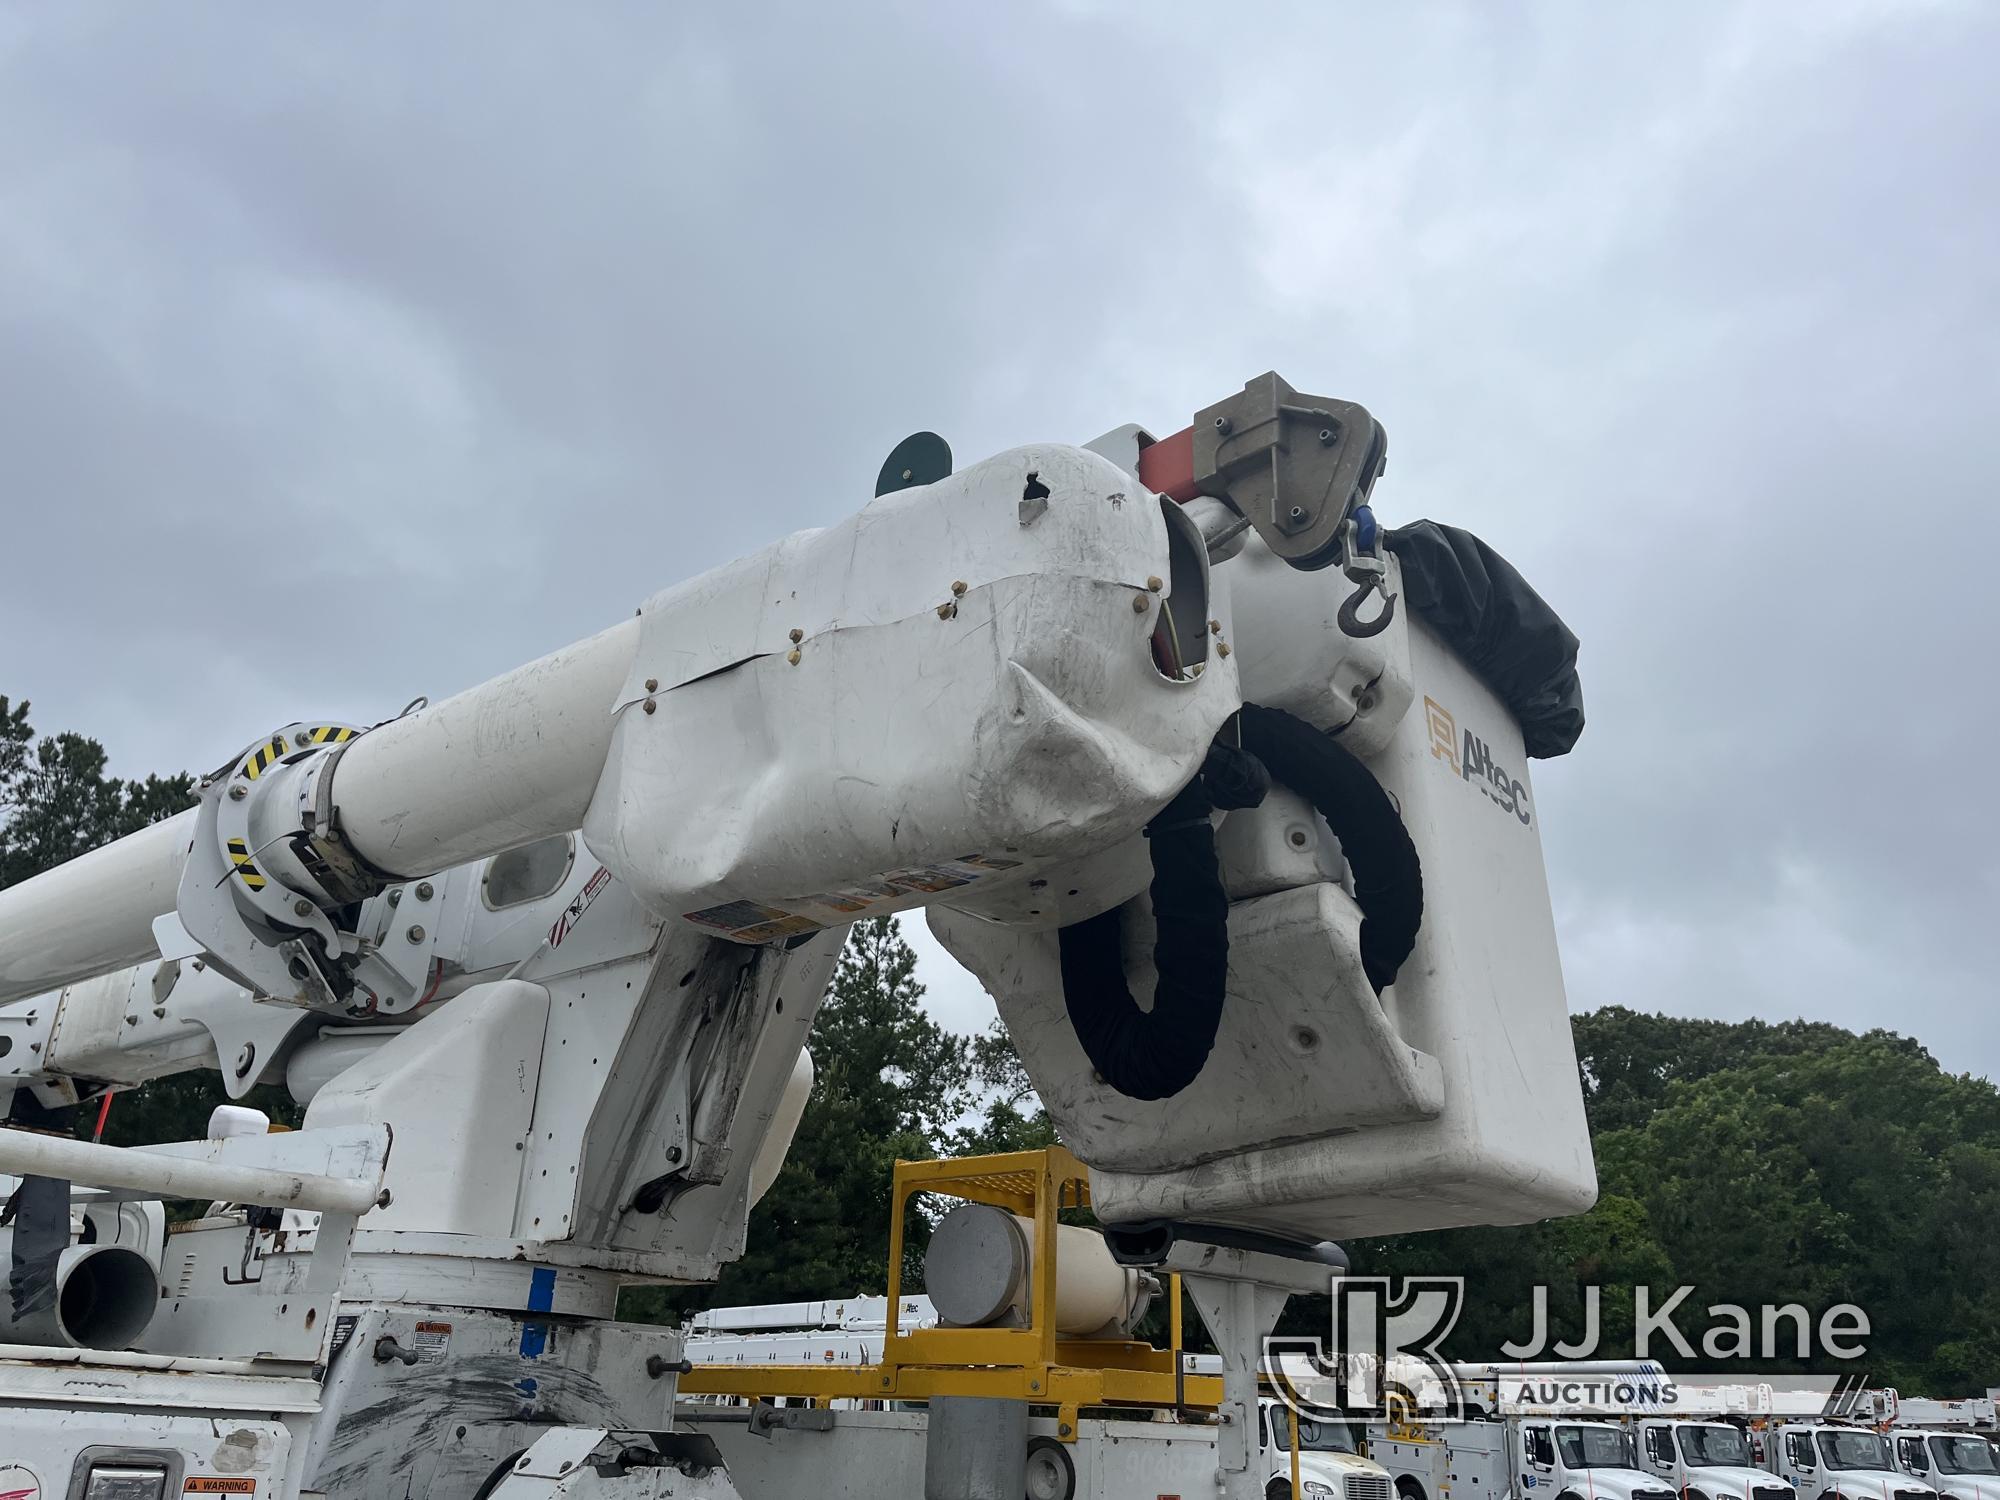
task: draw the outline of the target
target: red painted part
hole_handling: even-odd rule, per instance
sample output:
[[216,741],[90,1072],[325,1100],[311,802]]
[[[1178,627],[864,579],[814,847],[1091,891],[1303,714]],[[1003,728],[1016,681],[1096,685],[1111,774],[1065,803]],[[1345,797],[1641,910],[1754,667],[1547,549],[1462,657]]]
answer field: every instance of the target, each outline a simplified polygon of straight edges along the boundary
[[1198,492],[1195,486],[1191,426],[1162,439],[1141,450],[1138,465],[1140,480],[1151,490],[1183,503],[1195,498]]
[[[112,1102],[115,1095],[112,1091],[107,1091],[103,1097],[97,1119],[92,1140],[101,1143]],[[5,1500],[5,1496],[0,1496],[0,1500]]]

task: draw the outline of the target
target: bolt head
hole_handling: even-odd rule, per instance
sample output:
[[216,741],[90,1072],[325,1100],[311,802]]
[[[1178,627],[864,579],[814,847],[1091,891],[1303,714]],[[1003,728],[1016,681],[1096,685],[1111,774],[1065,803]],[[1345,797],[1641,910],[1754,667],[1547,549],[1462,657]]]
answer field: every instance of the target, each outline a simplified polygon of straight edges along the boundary
[[421,943],[425,937],[425,929],[420,925],[413,925],[406,931],[406,939],[413,944]]
[[955,580],[951,586],[951,592],[956,596],[963,596],[968,590],[969,586],[964,580]]
[[313,908],[309,901],[302,897],[295,900],[293,904],[293,911],[296,916],[303,918],[309,915]]
[[1147,580],[1147,587],[1150,592],[1159,593],[1163,587],[1163,580],[1157,576],[1149,576]]
[[433,885],[429,881],[418,882],[415,888],[415,894],[420,901],[429,901],[435,893]]
[[1227,642],[1218,643],[1217,650],[1218,656],[1225,658],[1231,654],[1231,649]]
[[1208,622],[1211,635],[1219,635],[1222,627],[1221,622],[1217,619],[1212,619]]
[[657,710],[657,702],[654,698],[648,697],[642,704],[643,712],[649,715],[654,714]]
[[1141,594],[1133,596],[1132,607],[1135,614],[1143,614],[1147,612],[1150,606],[1148,596]]
[[1291,507],[1288,513],[1289,518],[1292,522],[1297,523],[1305,519],[1306,512],[1303,507],[1295,505]]
[[794,628],[789,631],[789,639],[795,644],[802,642],[804,635],[803,629],[798,628]]
[[787,659],[790,664],[795,666],[799,664],[802,658],[802,652],[796,647],[787,653]]
[[657,678],[648,678],[645,683],[645,690],[649,693],[657,692],[659,684]]
[[1226,434],[1232,430],[1232,424],[1226,416],[1218,416],[1213,419],[1213,429],[1219,433]]
[[248,795],[248,787],[240,783],[231,786],[228,795],[232,801],[241,801]]

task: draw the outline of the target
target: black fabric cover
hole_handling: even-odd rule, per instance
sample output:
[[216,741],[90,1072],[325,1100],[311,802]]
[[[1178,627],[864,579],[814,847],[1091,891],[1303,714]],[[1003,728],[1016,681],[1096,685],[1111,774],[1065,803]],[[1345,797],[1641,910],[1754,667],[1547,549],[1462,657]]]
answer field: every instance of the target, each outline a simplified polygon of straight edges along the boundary
[[1577,665],[1578,639],[1513,566],[1471,532],[1425,520],[1383,532],[1384,545],[1398,557],[1402,571],[1402,591],[1409,605],[1491,687],[1519,722],[1529,757],[1551,758],[1567,754],[1581,735],[1585,720]]
[[4,1218],[13,1228],[10,1274],[11,1313],[17,1325],[41,1317],[53,1319],[57,1295],[56,1278],[60,1256],[70,1243],[70,1185],[67,1181],[30,1175],[24,1178],[6,1205]]

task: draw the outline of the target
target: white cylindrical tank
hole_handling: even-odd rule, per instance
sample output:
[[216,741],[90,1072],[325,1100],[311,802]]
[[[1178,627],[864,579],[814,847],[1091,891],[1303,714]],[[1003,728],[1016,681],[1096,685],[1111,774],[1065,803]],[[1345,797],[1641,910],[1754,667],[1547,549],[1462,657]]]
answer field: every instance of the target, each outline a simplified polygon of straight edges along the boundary
[[752,1164],[749,1186],[749,1202],[753,1206],[763,1197],[780,1172],[810,1097],[815,1078],[815,1067],[809,1051],[801,1048],[776,1109],[770,1126]]
[[[989,1204],[963,1203],[948,1211],[935,1228],[925,1256],[925,1286],[942,1321],[959,1326],[982,1326],[1026,1320],[1031,1310],[1035,1228],[1033,1222]],[[1098,1232],[1081,1226],[1057,1225],[1056,1331],[1067,1337],[1090,1336],[1108,1328],[1128,1333],[1150,1302],[1150,1285],[1140,1271],[1116,1263]]]

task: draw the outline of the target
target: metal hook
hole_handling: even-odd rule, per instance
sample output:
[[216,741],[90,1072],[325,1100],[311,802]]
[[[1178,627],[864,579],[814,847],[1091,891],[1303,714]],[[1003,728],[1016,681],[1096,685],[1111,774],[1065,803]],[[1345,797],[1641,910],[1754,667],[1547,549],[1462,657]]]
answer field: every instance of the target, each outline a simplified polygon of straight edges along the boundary
[[[1351,638],[1366,639],[1382,633],[1394,622],[1397,595],[1388,593],[1383,587],[1384,580],[1380,574],[1364,573],[1358,576],[1351,572],[1348,577],[1359,585],[1338,610],[1337,620],[1342,631]],[[1384,603],[1382,611],[1375,619],[1365,622],[1359,619],[1359,610],[1370,595],[1381,591]]]

